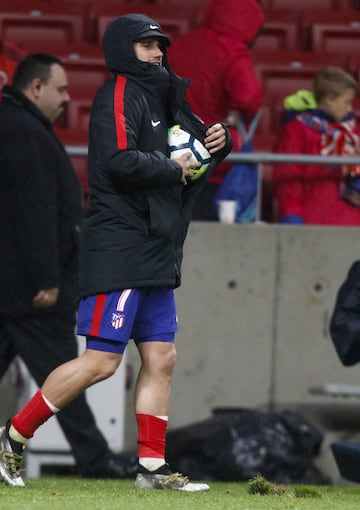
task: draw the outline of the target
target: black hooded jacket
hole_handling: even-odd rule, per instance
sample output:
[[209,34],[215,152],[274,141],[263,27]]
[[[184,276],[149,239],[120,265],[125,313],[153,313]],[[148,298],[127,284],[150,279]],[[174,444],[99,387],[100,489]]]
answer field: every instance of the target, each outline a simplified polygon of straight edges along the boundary
[[[192,113],[184,99],[188,83],[171,72],[167,63],[165,48],[169,43],[157,22],[143,15],[131,14],[120,18],[110,24],[104,36],[103,45],[106,64],[114,74],[114,78],[107,81],[97,92],[91,112],[88,166],[89,175],[90,203],[85,222],[81,253],[80,278],[82,296],[108,292],[126,288],[173,288],[180,285],[180,270],[183,244],[191,216],[194,201],[207,177],[191,182],[185,188],[181,181],[182,171],[180,165],[168,158],[167,131],[172,124],[179,124],[203,141],[206,128]],[[142,62],[136,58],[133,48],[133,41],[148,34],[150,29],[163,41],[163,66]],[[228,144],[213,160],[209,171],[229,153],[231,142],[228,133]]]

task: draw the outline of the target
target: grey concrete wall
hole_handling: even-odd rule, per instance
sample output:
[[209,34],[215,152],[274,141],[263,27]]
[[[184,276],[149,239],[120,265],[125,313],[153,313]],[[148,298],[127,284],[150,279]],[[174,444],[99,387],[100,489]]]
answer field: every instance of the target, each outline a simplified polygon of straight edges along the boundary
[[325,382],[360,383],[358,368],[343,368],[337,357],[328,332],[329,320],[334,304],[336,293],[345,276],[351,263],[360,256],[360,238],[358,229],[313,228],[298,229],[284,228],[278,236],[279,255],[278,262],[278,282],[276,290],[276,335],[274,339],[275,360],[274,373],[274,401],[278,404],[289,402],[324,402],[324,397],[315,397],[308,393],[308,386]]

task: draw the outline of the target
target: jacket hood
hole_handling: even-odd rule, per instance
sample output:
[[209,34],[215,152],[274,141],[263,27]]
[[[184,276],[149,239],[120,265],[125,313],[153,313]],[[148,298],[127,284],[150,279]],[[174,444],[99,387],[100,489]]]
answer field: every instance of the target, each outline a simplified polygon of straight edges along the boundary
[[264,18],[263,12],[257,0],[209,0],[202,24],[203,28],[208,28],[223,36],[229,36],[246,45],[251,43],[262,26]]
[[159,24],[154,20],[142,14],[130,14],[118,18],[112,21],[107,28],[103,37],[103,50],[106,64],[109,70],[114,73],[134,72],[138,71],[140,74],[153,65],[139,61],[136,57],[133,48],[133,44],[134,40],[148,37],[157,37],[161,41],[163,50],[170,45],[170,40],[167,38]]
[[284,105],[285,109],[298,111],[298,112],[316,108],[317,104],[313,92],[309,90],[304,89],[300,89],[295,93],[286,97],[284,100]]

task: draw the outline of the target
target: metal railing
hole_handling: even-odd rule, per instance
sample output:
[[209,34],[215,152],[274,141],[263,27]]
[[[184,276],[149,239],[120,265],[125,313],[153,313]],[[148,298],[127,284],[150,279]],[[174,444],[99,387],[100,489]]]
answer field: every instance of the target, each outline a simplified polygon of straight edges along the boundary
[[[234,152],[230,153],[225,160],[233,162],[250,162],[255,164],[266,163],[294,163],[307,164],[340,165],[356,165],[360,164],[360,156],[356,157],[351,156],[329,156],[315,155],[293,154],[281,154],[270,152],[255,151],[250,153]],[[88,150],[85,146],[66,145],[66,150],[70,156],[87,156]]]
[[[262,197],[262,164],[287,163],[312,164],[329,165],[336,167],[339,165],[360,165],[360,157],[346,156],[328,156],[316,155],[294,154],[282,154],[270,152],[255,151],[250,153],[232,152],[227,156],[226,161],[237,163],[242,162],[257,164],[258,169],[258,197]],[[70,156],[87,156],[88,151],[87,147],[81,146],[68,146],[67,144],[66,149]],[[262,219],[261,200],[257,199],[257,203],[255,223],[263,223]]]

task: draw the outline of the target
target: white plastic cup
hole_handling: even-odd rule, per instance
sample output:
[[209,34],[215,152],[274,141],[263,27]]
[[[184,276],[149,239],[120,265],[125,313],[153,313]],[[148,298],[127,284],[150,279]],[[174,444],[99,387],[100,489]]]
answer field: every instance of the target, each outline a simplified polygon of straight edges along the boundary
[[220,222],[230,224],[234,223],[236,218],[237,202],[238,201],[232,200],[220,200],[218,203],[218,214]]

